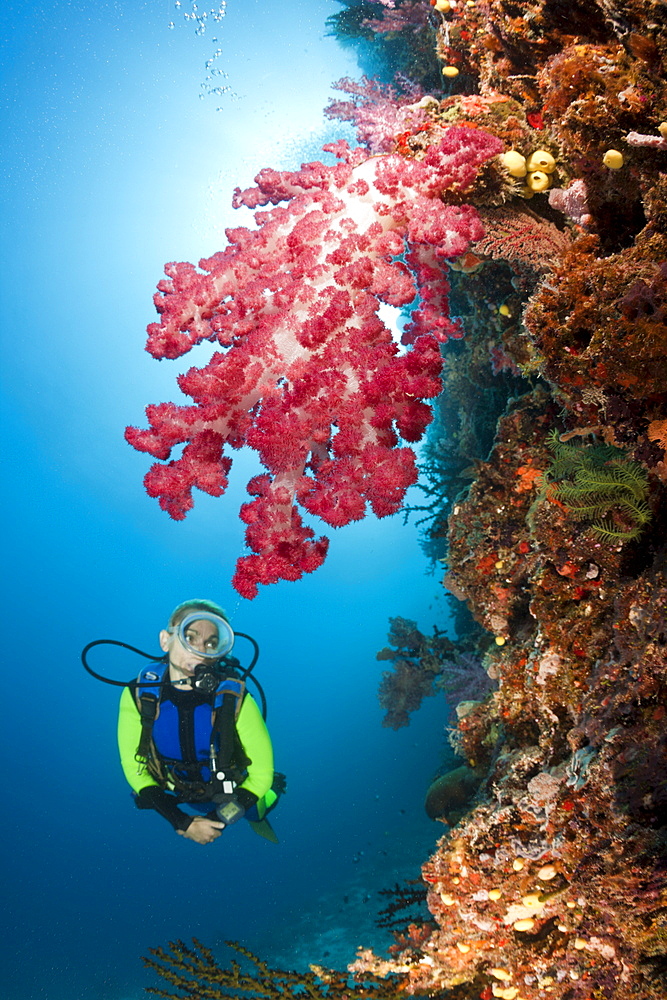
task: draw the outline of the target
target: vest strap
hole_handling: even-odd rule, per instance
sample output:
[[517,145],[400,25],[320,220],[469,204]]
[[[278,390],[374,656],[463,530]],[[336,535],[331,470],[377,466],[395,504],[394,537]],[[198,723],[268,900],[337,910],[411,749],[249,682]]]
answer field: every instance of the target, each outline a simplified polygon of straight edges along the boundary
[[135,697],[141,720],[141,734],[136,756],[142,760],[149,761],[155,754],[152,738],[153,725],[159,714],[161,694],[163,689],[162,684],[167,674],[168,666],[165,666],[162,672],[158,673],[154,667],[145,667],[138,676]]
[[222,680],[215,693],[211,717],[210,769],[212,778],[209,783],[179,780],[174,771],[187,769],[187,762],[166,761],[158,754],[153,738],[153,726],[160,713],[160,704],[169,669],[167,664],[161,674],[152,667],[144,668],[138,676],[135,697],[141,721],[141,734],[136,756],[140,760],[146,762],[150,772],[162,786],[173,784],[174,790],[194,794],[197,783],[201,791],[201,798],[207,798],[221,791],[226,794],[232,794],[240,775],[239,763],[242,768],[248,760],[238,761],[240,749],[235,723],[240,711],[246,691],[245,682],[235,677],[228,677]]

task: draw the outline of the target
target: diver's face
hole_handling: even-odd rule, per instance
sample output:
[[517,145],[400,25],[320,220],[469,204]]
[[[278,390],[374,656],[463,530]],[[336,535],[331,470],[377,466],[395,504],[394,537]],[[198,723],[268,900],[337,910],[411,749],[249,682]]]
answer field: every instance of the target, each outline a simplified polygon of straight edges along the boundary
[[192,621],[188,626],[185,637],[191,649],[182,644],[177,631],[171,632],[163,629],[160,633],[160,643],[161,649],[169,654],[169,674],[171,682],[185,688],[191,688],[196,665],[207,662],[206,654],[217,648],[218,640],[218,629],[214,623],[206,619]]

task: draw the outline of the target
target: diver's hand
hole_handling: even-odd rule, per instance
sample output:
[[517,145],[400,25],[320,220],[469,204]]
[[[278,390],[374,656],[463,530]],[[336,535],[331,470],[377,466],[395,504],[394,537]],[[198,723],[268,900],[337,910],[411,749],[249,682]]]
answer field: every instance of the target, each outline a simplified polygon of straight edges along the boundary
[[205,817],[194,817],[186,830],[177,830],[179,834],[199,844],[205,845],[211,843],[220,836],[224,828],[224,824],[220,822],[211,820]]

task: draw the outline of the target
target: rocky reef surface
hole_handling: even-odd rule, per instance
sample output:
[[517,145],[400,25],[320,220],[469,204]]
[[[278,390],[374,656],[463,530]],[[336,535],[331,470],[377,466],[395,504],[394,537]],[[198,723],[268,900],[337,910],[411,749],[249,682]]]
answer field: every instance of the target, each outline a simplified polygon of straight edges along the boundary
[[[432,103],[430,117],[486,129],[504,141],[507,154],[488,167],[476,201],[487,232],[452,274],[452,307],[464,317],[466,339],[445,355],[445,395],[428,450],[432,500],[429,544],[446,543],[444,585],[482,627],[476,647],[497,691],[461,705],[451,739],[463,762],[480,777],[463,816],[450,827],[423,868],[432,922],[387,961],[362,950],[353,969],[398,974],[407,992],[513,1000],[657,1000],[667,995],[667,690],[667,550],[665,494],[667,433],[667,26],[663,2],[478,1],[470,4],[436,3],[438,56],[460,92]],[[401,138],[415,155],[428,134]]]

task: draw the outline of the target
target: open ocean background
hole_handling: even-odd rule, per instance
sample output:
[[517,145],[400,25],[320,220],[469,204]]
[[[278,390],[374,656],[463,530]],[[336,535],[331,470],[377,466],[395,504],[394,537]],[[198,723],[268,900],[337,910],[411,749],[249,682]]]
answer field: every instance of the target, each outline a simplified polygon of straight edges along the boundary
[[[265,588],[253,603],[240,599],[228,583],[243,543],[237,512],[256,466],[254,454],[236,456],[229,493],[220,501],[200,494],[186,522],[174,523],[144,494],[141,482],[150,460],[124,444],[125,424],[143,424],[146,403],[173,399],[183,360],[158,364],[143,351],[145,326],[155,318],[151,297],[167,260],[198,260],[221,248],[224,228],[250,219],[229,207],[234,186],[248,187],[261,166],[288,168],[318,157],[321,144],[346,133],[321,115],[334,80],[369,70],[325,33],[325,18],[340,8],[333,0],[230,0],[225,19],[198,35],[190,2],[176,8],[171,0],[68,0],[7,3],[0,6],[3,115],[0,296],[3,346],[2,391],[4,540],[2,759],[5,765],[0,996],[5,1000],[138,1000],[154,978],[140,963],[148,948],[195,935],[214,949],[226,939],[238,939],[270,961],[304,969],[311,961],[343,968],[359,946],[387,946],[389,937],[374,927],[380,889],[417,874],[442,829],[423,813],[423,796],[446,751],[443,696],[429,699],[406,730],[383,730],[376,692],[383,667],[374,654],[385,645],[390,615],[415,619],[426,633],[447,623],[443,591],[419,546],[418,531],[398,516],[334,530],[325,567],[298,583]],[[118,690],[94,681],[81,668],[79,650],[93,638],[115,638],[157,652],[157,634],[174,604],[198,595],[222,602],[237,629],[254,635],[263,650],[256,672],[266,691],[277,767],[288,775],[288,793],[271,819],[282,844],[270,845],[241,824],[208,849],[178,838],[159,815],[135,810],[117,760],[115,737]],[[90,654],[94,668],[129,680],[144,662],[120,649]],[[207,60],[228,74],[205,81]],[[232,89],[220,96],[207,92],[218,84]]]

